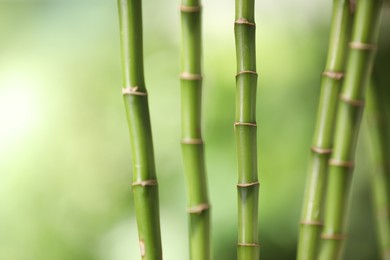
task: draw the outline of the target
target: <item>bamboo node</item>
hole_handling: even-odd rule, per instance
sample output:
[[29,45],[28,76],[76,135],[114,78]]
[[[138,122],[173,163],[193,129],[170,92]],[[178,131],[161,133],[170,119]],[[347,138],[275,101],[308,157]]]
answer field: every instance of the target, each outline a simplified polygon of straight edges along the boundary
[[244,70],[239,72],[236,74],[236,77],[240,76],[238,75],[247,74],[253,74],[257,76],[258,75],[256,71],[247,70]]
[[183,80],[187,80],[194,81],[202,80],[202,75],[200,74],[193,74],[188,72],[184,72],[180,74],[180,78]]
[[390,216],[389,212],[390,214],[389,210],[390,211],[389,207],[382,207],[378,209],[377,210],[377,218],[387,218]]
[[257,127],[257,124],[256,123],[242,122],[234,122],[234,126],[248,126]]
[[376,44],[369,43],[355,42],[351,42],[350,41],[349,46],[351,49],[362,50],[368,50],[366,51],[374,50],[378,47],[377,46]]
[[187,212],[191,214],[200,214],[205,211],[209,209],[210,207],[210,205],[206,203],[203,203],[187,209]]
[[349,168],[353,168],[354,166],[354,162],[350,161],[344,161],[336,159],[330,159],[329,161],[329,165],[334,166],[344,167]]
[[132,186],[143,186],[141,187],[148,186],[157,186],[158,184],[157,180],[142,180],[144,181],[140,181],[134,182],[133,181]]
[[321,238],[325,240],[343,240],[347,237],[343,234],[321,234]]
[[384,249],[382,252],[383,259],[389,259],[390,255],[390,248],[386,248],[388,249]]
[[147,92],[141,92],[136,90],[138,90],[138,86],[128,86],[130,87],[122,88],[122,94],[125,95],[134,95],[143,96],[147,96]]
[[203,140],[201,139],[196,139],[188,138],[184,138],[186,139],[182,139],[181,142],[183,144],[203,144]]
[[256,243],[238,243],[238,246],[251,247],[260,247],[260,245]]
[[351,14],[355,13],[356,7],[356,0],[349,0],[349,7]]
[[303,220],[299,223],[302,225],[318,226],[323,226],[323,222],[321,221],[304,220]]
[[328,148],[319,148],[321,147],[312,146],[311,148],[311,152],[312,151],[318,154],[330,154],[332,153],[332,149]]
[[336,80],[339,80],[343,78],[345,74],[343,73],[345,72],[331,71],[324,71],[322,74],[322,76],[328,77],[328,78]]
[[365,102],[364,100],[358,100],[349,98],[343,95],[340,95],[340,100],[344,101],[344,102],[353,106],[359,107],[364,106]]
[[257,181],[249,183],[239,183],[238,182],[237,187],[248,187],[255,186],[261,184]]
[[140,240],[139,243],[140,248],[141,256],[144,257],[146,253],[145,246],[145,242],[142,240]]
[[242,24],[251,26],[255,26],[257,25],[253,22],[248,21],[246,18],[240,18],[234,22],[236,23],[234,24]]
[[200,12],[202,8],[202,6],[198,5],[200,6],[190,6],[182,5],[181,4],[180,9],[181,12],[192,13]]

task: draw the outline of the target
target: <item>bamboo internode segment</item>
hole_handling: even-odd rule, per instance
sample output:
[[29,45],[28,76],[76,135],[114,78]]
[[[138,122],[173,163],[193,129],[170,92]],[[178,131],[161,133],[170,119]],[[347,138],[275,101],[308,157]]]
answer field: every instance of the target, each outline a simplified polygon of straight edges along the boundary
[[350,41],[349,46],[351,49],[362,50],[368,50],[366,51],[376,50],[378,45],[370,43],[356,42],[351,42]]
[[200,74],[195,74],[187,72],[183,72],[182,74],[181,72],[180,79],[185,80],[195,81],[202,80],[202,75]]
[[329,161],[329,165],[334,166],[350,168],[353,168],[354,166],[354,162],[350,161],[344,161],[336,159],[330,159]]
[[196,13],[201,11],[202,7],[201,5],[196,6],[192,6],[182,5],[180,6],[180,10],[181,12],[192,13]]
[[319,148],[321,147],[312,146],[311,148],[311,152],[312,151],[318,154],[330,154],[332,153],[332,149],[328,148]]
[[234,122],[234,126],[246,126],[257,127],[257,124],[256,123],[244,122]]
[[336,80],[341,80],[344,76],[345,75],[344,72],[332,71],[327,70],[322,73],[322,76],[328,77],[328,78]]
[[246,70],[244,70],[239,72],[236,74],[236,78],[237,77],[244,74],[253,74],[258,75],[256,71]]
[[260,245],[256,243],[238,243],[238,246],[247,247],[260,247]]
[[364,100],[358,100],[349,98],[343,95],[340,95],[340,100],[344,102],[353,106],[358,107],[364,106],[365,102]]
[[131,87],[122,88],[122,94],[125,95],[134,95],[143,96],[147,96],[147,92],[141,92],[136,90],[138,90],[138,86],[132,86],[134,87],[129,86]]
[[203,203],[198,205],[197,205],[188,209],[187,212],[191,214],[200,214],[205,211],[209,209],[210,209],[210,205],[207,203]]
[[239,183],[238,182],[237,187],[241,187],[242,188],[256,186],[260,184],[258,181],[254,181],[256,182],[244,183]]
[[345,240],[346,236],[343,234],[321,234],[321,238],[325,240]]
[[156,186],[158,185],[158,181],[156,180],[144,180],[140,181],[134,182],[133,181],[132,186]]
[[234,24],[246,25],[251,26],[255,26],[257,25],[253,22],[248,21],[246,18],[240,18],[234,22],[236,23]]
[[187,138],[186,139],[182,139],[181,142],[181,144],[193,144],[191,145],[199,144],[199,145],[204,143],[202,139],[198,139],[192,138],[194,139]]
[[302,225],[317,226],[323,226],[323,222],[321,221],[304,220],[303,220],[299,223]]

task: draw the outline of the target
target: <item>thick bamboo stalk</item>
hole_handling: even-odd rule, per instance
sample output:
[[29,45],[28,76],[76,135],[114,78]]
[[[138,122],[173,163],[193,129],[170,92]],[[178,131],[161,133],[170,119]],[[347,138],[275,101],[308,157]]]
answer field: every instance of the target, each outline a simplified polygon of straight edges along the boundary
[[336,260],[341,258],[343,242],[345,238],[345,226],[354,162],[355,148],[361,121],[361,116],[363,109],[365,88],[371,75],[372,67],[374,61],[378,30],[379,19],[382,2],[381,0],[357,0],[356,12],[352,35],[352,40],[349,44],[350,49],[346,69],[347,74],[343,85],[338,108],[337,113],[334,148],[331,159],[329,161],[330,166],[325,207],[325,224],[321,238],[322,240],[319,257],[320,260]]
[[254,0],[236,0],[235,29],[236,54],[237,62],[236,89],[236,114],[234,123],[237,149],[238,163],[238,249],[237,251],[239,260],[259,260],[258,225],[258,204],[259,186],[257,168],[257,145],[256,106],[256,96],[257,80],[256,63],[255,40]]
[[336,111],[341,84],[344,74],[347,49],[350,35],[352,15],[353,11],[348,0],[335,0],[333,3],[333,10],[327,61],[321,83],[321,93],[319,103],[316,126],[312,145],[305,192],[300,230],[297,260],[311,260],[316,258],[319,241],[319,235],[322,228],[322,214],[324,193],[326,185],[326,174],[328,167],[328,162],[332,150],[332,146]]
[[124,98],[129,129],[131,145],[133,168],[133,183],[132,183],[141,255],[143,260],[158,260],[162,259],[161,233],[160,229],[159,210],[158,189],[155,169],[153,145],[147,95],[144,81],[143,62],[142,19],[142,0],[118,0],[120,24],[123,80],[124,87],[122,91]]
[[210,208],[208,198],[203,144],[201,126],[202,77],[201,72],[201,8],[199,0],[182,0],[181,7],[182,52],[181,94],[182,118],[182,152],[184,168],[187,184],[187,201],[189,217],[189,237],[190,259],[195,260],[206,260],[210,259]]
[[377,234],[382,259],[386,260],[390,259],[390,158],[390,128],[385,113],[385,102],[387,102],[387,98],[381,95],[378,88],[381,87],[378,82],[369,87],[367,103],[367,109],[365,116],[369,134],[369,142],[371,150],[371,155],[372,161],[371,165],[372,173],[372,179],[371,183],[372,187],[373,201],[375,213]]

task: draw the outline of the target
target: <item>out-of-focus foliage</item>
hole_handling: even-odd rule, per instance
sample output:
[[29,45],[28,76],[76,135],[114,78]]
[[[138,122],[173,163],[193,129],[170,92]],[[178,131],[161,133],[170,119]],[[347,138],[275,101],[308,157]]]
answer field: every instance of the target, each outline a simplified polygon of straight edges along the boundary
[[[116,1],[81,0],[77,1],[53,0],[0,0],[0,173],[0,259],[15,260],[85,260],[89,259],[108,260],[140,259],[131,190],[131,165],[128,133],[121,94],[121,77],[118,22]],[[321,3],[307,0],[291,1],[260,1],[257,5],[257,39],[259,82],[258,97],[258,131],[260,187],[260,236],[263,259],[294,259],[308,153],[311,141],[319,91],[320,74],[324,65],[328,41],[331,1]],[[178,1],[143,1],[146,84],[148,88],[160,192],[162,233],[165,260],[188,259],[184,180],[181,167],[179,92],[180,33]],[[208,175],[212,211],[213,259],[236,259],[236,174],[235,145],[233,132],[235,81],[235,57],[233,27],[234,2],[204,1],[204,124]],[[369,170],[366,145],[360,141],[355,176],[345,259],[373,259],[377,258],[369,186]],[[382,32],[389,35],[384,25]]]

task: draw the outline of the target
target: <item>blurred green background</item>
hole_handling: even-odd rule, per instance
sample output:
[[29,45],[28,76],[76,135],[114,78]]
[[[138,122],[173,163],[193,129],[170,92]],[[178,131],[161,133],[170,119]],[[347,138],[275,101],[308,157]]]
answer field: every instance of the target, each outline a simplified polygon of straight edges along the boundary
[[[119,28],[116,1],[98,0],[0,0],[0,259],[9,260],[135,260],[140,259],[131,189],[131,155],[121,88]],[[283,0],[279,1],[257,1],[257,49],[259,78],[258,101],[258,125],[259,171],[261,184],[259,221],[262,259],[294,259],[307,164],[318,100],[320,77],[326,58],[332,1]],[[160,186],[161,218],[164,258],[168,260],[188,259],[186,201],[180,149],[180,90],[179,86],[180,46],[179,1],[143,1],[144,27],[145,73],[150,105],[157,170]],[[222,260],[236,259],[236,164],[233,128],[235,100],[235,52],[233,28],[234,14],[234,1],[203,1],[204,55],[204,137],[206,144],[208,180],[212,210],[213,259]],[[370,166],[364,128],[358,146],[357,162],[349,219],[345,259],[378,259],[374,229],[369,181]],[[382,30],[382,48],[389,42],[389,8],[386,10]],[[387,54],[379,54],[377,59],[390,60],[388,43]],[[390,68],[388,63],[381,68],[389,74]]]

